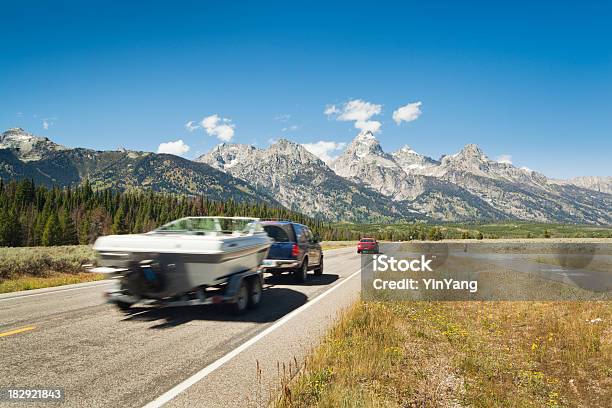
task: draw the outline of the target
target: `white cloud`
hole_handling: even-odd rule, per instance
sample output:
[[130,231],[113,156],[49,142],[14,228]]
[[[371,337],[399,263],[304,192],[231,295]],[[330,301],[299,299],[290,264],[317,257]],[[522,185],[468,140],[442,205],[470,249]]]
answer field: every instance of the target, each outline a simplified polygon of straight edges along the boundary
[[373,133],[377,133],[380,129],[382,125],[382,123],[378,121],[359,121],[355,122],[355,127],[362,130],[363,131],[370,131]]
[[47,130],[48,129],[54,124],[57,119],[56,117],[51,117],[53,118],[44,118],[42,121],[42,125],[43,129]]
[[496,161],[500,163],[508,164],[512,164],[512,156],[508,154],[503,154],[498,156]]
[[220,117],[216,114],[209,116],[204,118],[200,123],[205,130],[208,135],[216,137],[220,140],[224,142],[229,142],[233,138],[235,126],[230,119]]
[[275,144],[278,140],[279,139],[273,138],[269,138],[267,141],[269,145]]
[[292,125],[281,129],[281,132],[290,132],[295,131],[299,129],[299,126],[297,125]]
[[200,128],[200,126],[195,123],[197,122],[193,121],[189,121],[184,125],[186,130],[190,132],[192,132]]
[[346,143],[340,142],[340,143],[329,141],[319,141],[315,143],[310,143],[302,144],[303,147],[311,153],[318,157],[326,163],[329,164],[338,157],[339,153],[346,147]]
[[409,122],[418,119],[422,112],[421,109],[422,102],[418,102],[410,103],[406,105],[400,107],[393,112],[393,119],[398,126],[402,122]]
[[353,99],[339,106],[333,105],[327,105],[324,114],[334,118],[339,121],[354,121],[355,128],[362,130],[369,130],[375,133],[380,131],[382,123],[378,121],[369,120],[373,117],[380,114],[382,110],[382,105],[372,103],[359,99]]
[[290,120],[291,116],[290,114],[282,114],[275,117],[275,120],[283,122],[286,122]]
[[191,148],[182,141],[184,140],[178,139],[180,140],[161,143],[158,148],[157,153],[164,153],[176,155],[181,156],[188,152]]
[[382,109],[382,105],[370,103],[359,99],[355,99],[347,102],[338,107],[334,105],[328,105],[324,112],[328,116],[333,115],[337,115],[336,120],[343,121],[368,121],[372,116],[380,114]]
[[329,116],[338,113],[339,111],[336,107],[335,105],[327,105],[325,111],[324,109],[324,114]]

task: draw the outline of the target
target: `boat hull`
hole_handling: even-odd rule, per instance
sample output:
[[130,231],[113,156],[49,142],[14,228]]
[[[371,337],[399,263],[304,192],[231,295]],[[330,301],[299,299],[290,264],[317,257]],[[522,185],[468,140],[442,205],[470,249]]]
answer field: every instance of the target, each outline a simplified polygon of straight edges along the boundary
[[[121,281],[122,287],[131,294],[144,298],[160,299],[177,296],[201,287],[215,286],[226,283],[230,275],[259,267],[268,252],[271,242],[267,236],[255,237],[234,237],[220,241],[202,240],[200,247],[215,247],[208,250],[194,250],[198,243],[191,238],[188,243],[190,250],[185,250],[185,241],[174,236],[173,245],[167,242],[160,243],[159,239],[147,243],[145,239],[132,239],[122,236],[118,240],[109,239],[102,241],[94,246],[98,253],[98,264],[103,267],[123,269]],[[157,243],[157,250],[146,249]]]

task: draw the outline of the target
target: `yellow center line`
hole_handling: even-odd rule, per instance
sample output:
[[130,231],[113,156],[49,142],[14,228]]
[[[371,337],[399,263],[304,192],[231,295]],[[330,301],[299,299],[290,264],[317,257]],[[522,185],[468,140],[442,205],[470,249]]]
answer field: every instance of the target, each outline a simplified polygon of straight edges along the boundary
[[0,337],[3,337],[12,335],[28,331],[34,330],[37,327],[33,326],[27,326],[29,327],[25,327],[9,331],[0,333]]

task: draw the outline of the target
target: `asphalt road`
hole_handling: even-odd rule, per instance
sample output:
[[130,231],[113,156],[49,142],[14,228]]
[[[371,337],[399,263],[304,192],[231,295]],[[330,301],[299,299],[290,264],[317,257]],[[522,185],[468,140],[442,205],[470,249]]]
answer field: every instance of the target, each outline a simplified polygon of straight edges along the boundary
[[[282,379],[294,374],[306,356],[336,320],[339,313],[358,299],[360,288],[360,259],[353,247],[326,252],[325,273],[318,278],[311,274],[306,284],[294,284],[290,276],[267,277],[261,307],[243,316],[235,317],[219,306],[172,308],[140,307],[127,314],[104,302],[103,292],[111,285],[105,281],[53,289],[0,295],[0,387],[62,387],[67,398],[61,406],[76,407],[195,407],[257,407],[265,405],[278,392]],[[489,254],[469,254],[475,261],[496,261],[519,272],[540,274],[548,278],[583,287],[597,283],[599,288],[608,288],[592,276],[610,276],[586,270],[576,270]],[[14,407],[18,405],[0,401],[0,406]],[[47,405],[20,403],[19,407]]]
[[[332,324],[340,311],[354,302],[359,296],[359,257],[352,248],[326,251],[325,273],[319,277],[311,276],[306,284],[294,284],[289,276],[267,278],[261,308],[239,317],[234,317],[218,306],[175,308],[142,307],[126,314],[103,302],[103,292],[110,286],[106,281],[74,288],[14,295],[0,297],[0,387],[62,387],[67,398],[61,406],[79,407],[118,406],[124,407],[161,406],[222,406],[227,407],[262,406],[275,393],[283,376],[289,375]],[[14,403],[0,402],[0,406],[16,407]],[[39,407],[47,404],[29,404]]]

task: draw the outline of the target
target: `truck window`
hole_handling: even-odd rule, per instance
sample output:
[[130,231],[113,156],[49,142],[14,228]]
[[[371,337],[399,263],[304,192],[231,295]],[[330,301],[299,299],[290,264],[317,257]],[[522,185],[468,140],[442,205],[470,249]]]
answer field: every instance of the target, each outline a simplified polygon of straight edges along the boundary
[[297,241],[300,242],[306,242],[306,238],[305,234],[304,229],[301,225],[295,224],[294,225],[294,229],[297,237]]
[[271,225],[266,225],[263,227],[266,233],[276,242],[289,242],[291,241],[288,233],[281,226]]
[[303,228],[304,232],[306,241],[311,242],[312,240],[312,235],[310,229],[306,227]]

